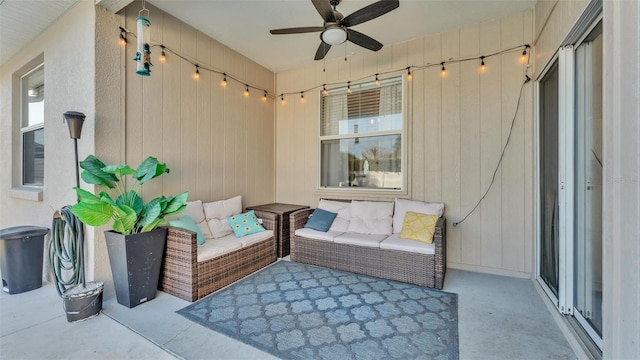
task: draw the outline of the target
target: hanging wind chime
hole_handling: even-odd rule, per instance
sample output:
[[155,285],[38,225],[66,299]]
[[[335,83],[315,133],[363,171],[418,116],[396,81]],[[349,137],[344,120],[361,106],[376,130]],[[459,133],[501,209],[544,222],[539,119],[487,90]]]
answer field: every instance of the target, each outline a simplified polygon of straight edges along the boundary
[[[148,18],[149,11],[145,6],[145,1],[143,0],[142,7],[136,20],[137,26],[137,50],[136,57],[133,59],[138,62],[136,73],[142,76],[150,76],[150,67],[153,66],[151,62],[150,41],[150,22]],[[146,17],[141,14],[146,11]]]

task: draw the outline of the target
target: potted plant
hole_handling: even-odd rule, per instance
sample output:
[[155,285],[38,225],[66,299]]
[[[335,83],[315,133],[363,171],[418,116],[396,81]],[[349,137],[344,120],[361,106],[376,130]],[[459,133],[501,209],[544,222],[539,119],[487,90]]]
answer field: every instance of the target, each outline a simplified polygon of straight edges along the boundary
[[[176,196],[159,196],[145,203],[139,193],[143,184],[170,171],[165,164],[160,162],[154,157],[147,157],[136,170],[125,164],[107,166],[92,154],[79,164],[83,170],[81,176],[86,183],[106,187],[114,192],[115,198],[104,190],[97,195],[75,186],[79,202],[70,209],[82,222],[91,226],[102,226],[112,220],[112,230],[104,231],[118,303],[131,308],[155,297],[166,240],[166,229],[158,226],[164,223],[165,216],[179,213],[186,208],[188,190]],[[133,183],[125,183],[125,177],[130,177]]]

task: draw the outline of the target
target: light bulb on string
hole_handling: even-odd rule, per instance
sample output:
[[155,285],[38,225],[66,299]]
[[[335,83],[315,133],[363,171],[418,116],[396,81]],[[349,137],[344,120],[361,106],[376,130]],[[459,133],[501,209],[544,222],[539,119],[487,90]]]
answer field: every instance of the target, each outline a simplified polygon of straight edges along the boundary
[[441,62],[441,77],[446,77],[447,74],[445,66],[445,62]]
[[527,60],[527,50],[528,50],[530,46],[529,45],[525,45],[525,47],[522,53],[522,55],[520,59],[522,63],[525,63]]
[[486,66],[484,60],[484,58],[486,57],[482,56],[479,58],[481,59],[481,63],[480,70],[481,72],[485,72],[486,68]]
[[223,73],[223,79],[221,83],[222,88],[223,87],[226,87],[227,86],[227,82],[226,73]]
[[124,28],[120,27],[120,35],[119,42],[121,46],[125,46],[127,44],[126,31]]
[[407,78],[408,80],[412,80],[412,75],[411,68],[409,67],[407,67]]
[[301,96],[300,94],[301,102],[305,103],[303,102],[305,102],[304,93],[303,91],[300,92]]
[[245,89],[244,96],[247,97],[249,96],[249,85],[247,84],[245,84]]
[[378,74],[375,74],[375,82],[376,86],[380,87],[378,86],[380,86],[380,82],[378,76]]
[[323,84],[323,88],[322,93],[324,95],[328,95],[328,90],[326,88],[326,84]]
[[348,83],[347,89],[347,93],[351,94],[352,92],[352,90],[350,86],[350,81],[348,81],[347,85]]
[[262,101],[265,102],[267,101],[267,92],[265,89],[262,99]]
[[284,98],[284,94],[281,94],[281,103],[284,105],[286,102]]
[[199,68],[199,65],[197,64],[195,64],[195,74],[194,72],[193,77],[196,81],[197,80],[200,78]]
[[166,58],[165,47],[164,45],[160,45],[161,49],[160,61],[161,63],[165,63],[166,62]]

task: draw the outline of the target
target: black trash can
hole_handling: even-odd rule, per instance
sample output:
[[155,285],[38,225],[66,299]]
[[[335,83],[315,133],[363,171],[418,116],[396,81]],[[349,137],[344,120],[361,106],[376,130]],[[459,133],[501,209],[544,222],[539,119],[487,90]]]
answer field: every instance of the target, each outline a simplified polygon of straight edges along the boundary
[[19,226],[0,230],[0,268],[2,279],[3,290],[11,294],[17,294],[42,287],[44,237],[50,229],[44,227],[30,226]]

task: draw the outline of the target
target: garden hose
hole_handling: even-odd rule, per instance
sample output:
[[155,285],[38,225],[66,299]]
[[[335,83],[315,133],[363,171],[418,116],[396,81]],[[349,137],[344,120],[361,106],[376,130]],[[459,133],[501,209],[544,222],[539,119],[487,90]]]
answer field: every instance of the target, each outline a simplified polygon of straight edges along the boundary
[[60,211],[55,213],[52,224],[51,240],[49,244],[49,264],[51,273],[55,276],[56,285],[56,289],[60,297],[69,288],[84,282],[84,267],[83,246],[84,236],[83,225],[76,216],[72,214],[70,206],[64,206]]

